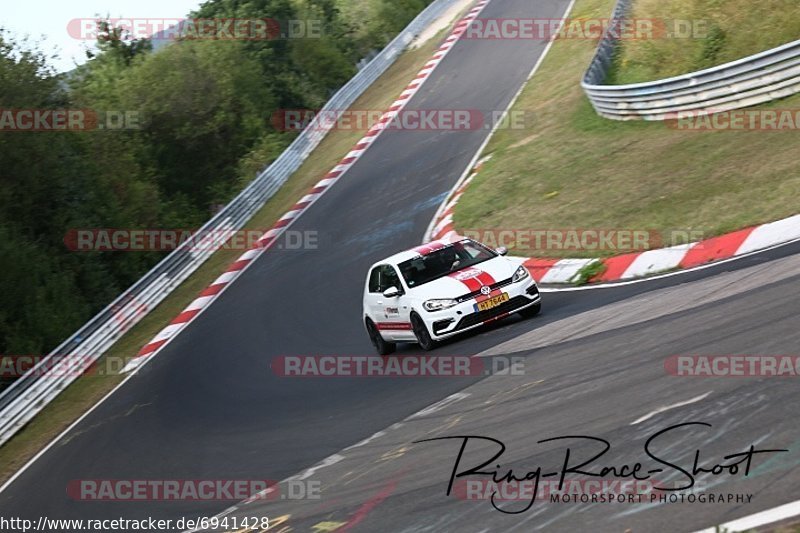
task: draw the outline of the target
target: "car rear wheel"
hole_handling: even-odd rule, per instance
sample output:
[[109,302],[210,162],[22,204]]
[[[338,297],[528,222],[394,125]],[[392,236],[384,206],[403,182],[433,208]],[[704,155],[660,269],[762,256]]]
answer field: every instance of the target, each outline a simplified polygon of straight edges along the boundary
[[430,335],[422,319],[416,313],[412,313],[411,318],[412,329],[421,348],[426,351],[432,350],[437,344]]
[[525,308],[519,311],[519,314],[525,318],[530,318],[538,315],[541,309],[541,302],[537,302],[537,303],[531,306]]
[[372,343],[379,355],[388,355],[394,352],[396,348],[396,344],[394,343],[388,342],[383,339],[374,323],[368,318],[365,321],[368,334]]

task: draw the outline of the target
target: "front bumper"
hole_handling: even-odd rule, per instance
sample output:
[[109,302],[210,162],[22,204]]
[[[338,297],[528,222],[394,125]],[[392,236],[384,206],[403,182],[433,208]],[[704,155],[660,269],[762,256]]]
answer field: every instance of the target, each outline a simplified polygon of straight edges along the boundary
[[475,299],[469,299],[449,309],[432,312],[423,311],[421,314],[433,339],[440,340],[499,319],[541,302],[541,297],[537,286],[534,280],[529,278],[528,280],[505,286],[501,289],[509,295],[509,299],[505,302],[494,308],[482,311],[475,311]]

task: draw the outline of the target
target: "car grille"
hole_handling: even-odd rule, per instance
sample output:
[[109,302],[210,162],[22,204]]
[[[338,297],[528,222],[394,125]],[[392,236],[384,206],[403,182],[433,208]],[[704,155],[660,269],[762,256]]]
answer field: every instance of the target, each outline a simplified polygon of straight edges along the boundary
[[464,329],[480,323],[503,314],[512,312],[532,302],[529,298],[520,295],[513,298],[494,308],[488,310],[476,312],[466,316],[461,319],[454,331]]
[[[456,301],[460,303],[475,298],[481,294],[480,289],[456,298]],[[513,278],[507,278],[507,279],[496,282],[492,284],[488,286],[493,290],[501,288],[511,284]]]

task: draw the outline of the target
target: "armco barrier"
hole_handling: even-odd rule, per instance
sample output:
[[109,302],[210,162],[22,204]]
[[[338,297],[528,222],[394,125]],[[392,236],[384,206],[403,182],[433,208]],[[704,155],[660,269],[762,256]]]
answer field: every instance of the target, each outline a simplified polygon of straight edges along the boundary
[[[208,246],[198,246],[189,242],[172,252],[139,280],[31,369],[0,393],[0,444],[1,446],[79,376],[74,367],[77,362],[88,365],[94,362],[129,329],[143,318],[210,257],[225,240],[224,236],[239,230],[285,182],[324,138],[332,125],[332,121],[318,124],[316,117],[287,149],[228,204],[198,231],[213,237]],[[434,0],[393,40],[326,103],[323,110],[331,112],[348,108],[397,58],[415,37],[454,4],[458,0]],[[327,115],[321,111],[317,117]]]
[[[617,39],[609,32],[602,39],[581,84],[597,113],[606,118],[618,120],[662,120],[675,117],[682,112],[697,114],[726,111],[766,102],[800,92],[800,40],[738,60],[707,69],[683,75],[649,82],[621,85],[603,85],[612,62]],[[617,0],[612,16],[615,20],[625,19],[633,0]]]

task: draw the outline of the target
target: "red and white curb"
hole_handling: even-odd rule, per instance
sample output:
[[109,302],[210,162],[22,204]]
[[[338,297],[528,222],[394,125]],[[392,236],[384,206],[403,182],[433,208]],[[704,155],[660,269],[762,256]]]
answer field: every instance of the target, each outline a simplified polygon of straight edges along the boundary
[[[600,273],[589,279],[590,283],[608,282],[629,280],[677,269],[691,269],[711,262],[743,255],[795,240],[800,239],[800,214],[788,218],[740,230],[720,236],[692,243],[626,254],[603,259],[570,259],[520,258],[537,282],[545,284],[567,284],[575,282],[579,273],[589,266],[600,262],[603,266]],[[458,235],[453,224],[453,212],[464,191],[489,157],[485,157],[479,161],[455,187],[442,204],[431,225],[432,229],[426,237],[425,242],[442,239],[451,240]]]
[[591,263],[601,262],[603,266],[601,273],[587,280],[591,283],[621,281],[640,278],[672,270],[685,270],[695,268],[712,262],[740,256],[792,241],[800,238],[800,214],[781,220],[747,228],[723,235],[687,244],[621,255],[603,259],[569,259],[553,260],[529,258],[523,262],[535,278],[543,283],[571,283],[580,270]]
[[233,263],[187,307],[149,342],[123,367],[123,372],[129,372],[136,369],[161,349],[206,308],[258,257],[274,243],[277,238],[304,212],[351,168],[369,147],[379,136],[386,126],[406,105],[461,37],[470,21],[476,18],[491,0],[480,0],[463,18],[458,21],[449,35],[429,60],[378,121],[358,142],[350,152],[260,238],[256,247],[244,253]]
[[482,165],[490,159],[491,154],[477,161],[473,167],[465,174],[463,178],[456,183],[451,193],[447,196],[434,217],[434,221],[426,235],[424,242],[443,239],[452,236],[456,236],[453,221],[453,215],[455,207],[469,184],[481,169]]

